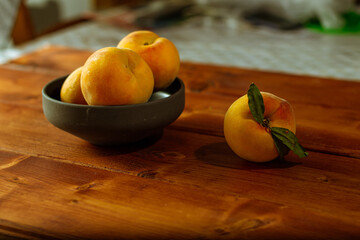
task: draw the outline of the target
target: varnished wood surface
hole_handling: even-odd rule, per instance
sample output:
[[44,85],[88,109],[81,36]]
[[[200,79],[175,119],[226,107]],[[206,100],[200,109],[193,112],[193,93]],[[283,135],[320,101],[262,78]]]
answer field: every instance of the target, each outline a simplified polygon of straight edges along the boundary
[[[266,239],[357,239],[360,235],[360,83],[281,74],[234,68],[186,63],[182,63],[179,76],[186,84],[186,105],[184,111],[177,121],[165,128],[161,136],[128,147],[102,147],[94,146],[54,127],[43,116],[41,104],[41,89],[49,80],[67,74],[82,64],[91,53],[62,47],[50,47],[22,57],[0,67],[0,237],[40,239]],[[293,154],[288,155],[285,162],[275,161],[263,164],[249,163],[237,157],[227,146],[222,133],[223,116],[231,103],[246,92],[250,82],[254,82],[261,90],[273,93],[288,100],[294,106],[297,122],[297,135],[303,146],[309,150],[309,157],[300,159]]]

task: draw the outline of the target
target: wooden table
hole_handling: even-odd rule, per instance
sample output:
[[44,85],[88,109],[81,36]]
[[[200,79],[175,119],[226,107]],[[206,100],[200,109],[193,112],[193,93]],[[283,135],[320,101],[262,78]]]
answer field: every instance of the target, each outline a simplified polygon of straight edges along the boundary
[[[302,76],[297,76],[226,67],[182,63],[179,76],[186,84],[186,105],[184,111],[177,121],[165,128],[161,138],[127,147],[103,147],[95,146],[54,127],[43,116],[41,101],[41,89],[48,82],[57,77],[67,74],[84,63],[90,52],[60,47],[48,47],[22,57],[0,67],[0,238],[61,239],[233,239],[354,239],[360,236],[360,83]],[[237,157],[227,146],[222,131],[224,114],[231,103],[246,92],[252,81],[263,91],[267,91],[286,99],[293,105],[297,119],[297,135],[301,143],[309,152],[309,157],[300,159],[292,153],[283,160],[260,164],[247,162]]]

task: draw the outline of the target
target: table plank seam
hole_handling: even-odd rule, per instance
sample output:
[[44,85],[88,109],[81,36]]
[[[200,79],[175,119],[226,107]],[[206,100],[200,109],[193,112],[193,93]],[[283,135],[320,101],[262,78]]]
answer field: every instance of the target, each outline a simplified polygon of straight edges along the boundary
[[[172,125],[169,125],[168,128],[171,129],[179,131],[185,131],[189,132],[194,133],[211,136],[220,137],[224,138],[224,142],[225,140],[224,136],[223,134],[219,134],[215,132],[209,132],[201,129],[195,128],[184,127]],[[360,159],[360,156],[348,154],[343,154],[336,152],[328,151],[314,148],[307,145],[306,142],[302,144],[308,152],[314,152],[327,154],[331,154],[333,155],[347,157],[356,159]]]

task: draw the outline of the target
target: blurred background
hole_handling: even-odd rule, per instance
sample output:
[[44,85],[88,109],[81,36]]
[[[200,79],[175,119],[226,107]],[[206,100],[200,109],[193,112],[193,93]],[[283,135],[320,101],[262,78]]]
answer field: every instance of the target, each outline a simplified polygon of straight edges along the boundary
[[120,39],[132,31],[140,29],[148,29],[174,42],[178,49],[182,61],[187,61],[297,74],[337,78],[345,80],[360,81],[360,26],[359,1],[352,0],[195,0],[28,0],[0,0],[0,63],[5,63],[26,53],[50,45],[60,45],[93,51],[108,46],[116,46]]

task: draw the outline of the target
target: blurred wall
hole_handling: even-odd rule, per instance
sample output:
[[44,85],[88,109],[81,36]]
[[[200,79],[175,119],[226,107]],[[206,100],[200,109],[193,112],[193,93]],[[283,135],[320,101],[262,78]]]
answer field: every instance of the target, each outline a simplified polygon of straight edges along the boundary
[[92,10],[92,1],[90,0],[53,0],[55,1],[59,4],[61,15],[61,20],[66,20],[74,18],[80,14],[84,12],[88,12]]
[[27,0],[26,3],[29,13],[31,17],[32,23],[35,33],[40,33],[45,30],[58,24],[75,18],[84,13],[92,10],[92,0]]

